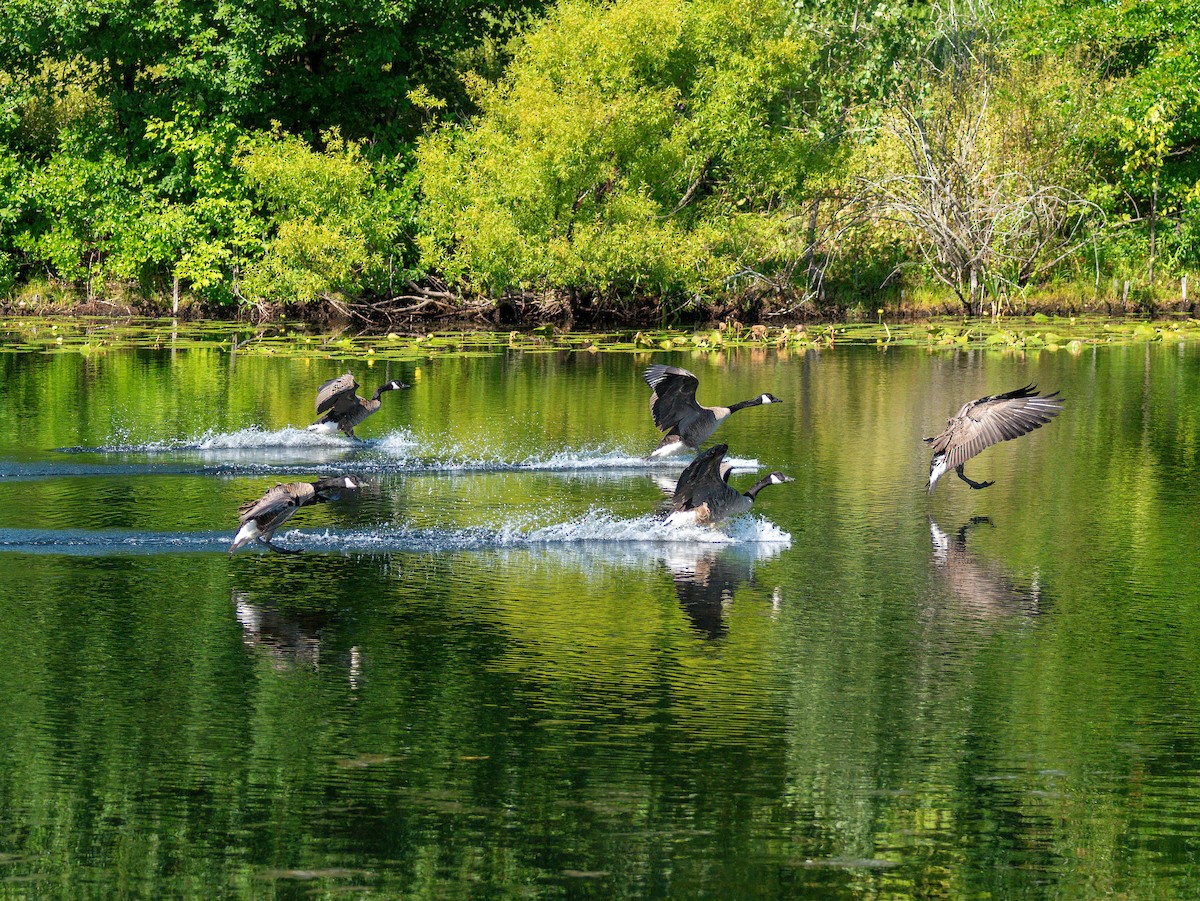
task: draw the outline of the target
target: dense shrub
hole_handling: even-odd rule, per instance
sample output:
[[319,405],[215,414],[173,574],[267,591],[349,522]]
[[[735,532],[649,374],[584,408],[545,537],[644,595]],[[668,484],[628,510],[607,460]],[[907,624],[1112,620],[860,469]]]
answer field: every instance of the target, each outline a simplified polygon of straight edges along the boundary
[[308,303],[321,298],[387,293],[394,275],[396,241],[402,225],[403,205],[401,192],[382,187],[380,172],[363,156],[361,143],[344,141],[336,131],[326,134],[324,152],[316,152],[300,139],[278,133],[247,138],[235,163],[257,205],[264,226],[262,255],[247,263],[241,282],[241,293],[247,300]]
[[424,202],[421,239],[425,264],[455,281],[493,292],[572,285],[608,294],[643,293],[684,298],[721,291],[724,279],[746,268],[778,273],[796,249],[782,237],[790,227],[788,216],[816,159],[816,139],[802,114],[816,47],[792,33],[790,6],[769,3],[760,8],[718,0],[682,4],[665,0],[637,0],[601,7],[570,0],[559,5],[548,22],[530,34],[499,84],[476,84],[482,115],[470,126],[446,128],[427,137],[418,153]]
[[[969,302],[1072,283],[1078,288],[1176,278],[1200,266],[1200,0],[1116,4],[1102,0],[999,0],[931,6],[902,0],[745,3],[737,0],[500,0],[477,4],[296,4],[284,10],[218,8],[206,0],[166,4],[71,4],[26,0],[0,8],[0,293],[47,281],[61,293],[91,294],[115,283],[158,297],[177,284],[211,304],[329,304],[412,292],[411,282],[436,274],[464,292],[560,292],[608,310],[631,299],[659,304],[665,315],[710,301],[755,304],[765,286],[787,302],[877,307],[880,292],[941,282]],[[946,31],[947,16],[967,26]]]

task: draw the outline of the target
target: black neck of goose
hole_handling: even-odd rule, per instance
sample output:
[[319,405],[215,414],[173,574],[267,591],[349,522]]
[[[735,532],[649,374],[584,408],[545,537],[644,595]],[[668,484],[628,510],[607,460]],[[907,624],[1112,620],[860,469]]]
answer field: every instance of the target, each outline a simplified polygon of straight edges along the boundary
[[379,400],[382,394],[387,390],[389,390],[389,386],[386,382],[385,384],[378,387],[374,393],[373,398],[375,400]]
[[767,476],[756,483],[744,492],[745,495],[753,501],[756,497],[757,493],[765,487],[772,484],[771,476]]
[[741,409],[762,404],[762,399],[761,395],[755,398],[732,404],[729,408],[731,414]]

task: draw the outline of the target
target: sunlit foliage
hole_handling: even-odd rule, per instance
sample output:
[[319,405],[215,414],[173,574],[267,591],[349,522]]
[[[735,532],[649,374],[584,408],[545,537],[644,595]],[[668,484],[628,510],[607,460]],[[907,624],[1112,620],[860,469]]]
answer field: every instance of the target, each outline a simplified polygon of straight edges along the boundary
[[[764,312],[912,309],[915,296],[999,310],[1019,309],[1040,292],[1063,303],[1142,309],[1180,300],[1180,280],[1200,263],[1200,0],[978,0],[942,5],[834,0],[748,4],[724,0],[513,0],[436,6],[419,0],[223,6],[200,0],[163,5],[21,0],[0,5],[0,290],[90,299],[118,291],[159,299],[176,288],[211,310],[222,304],[303,304],[315,312],[435,291],[442,306],[491,298],[548,301],[547,309],[633,310],[669,321],[694,311],[752,318]],[[916,203],[942,208],[941,191],[960,218],[919,214]],[[946,158],[915,166],[913,151],[927,144]]]
[[724,281],[749,270],[776,273],[788,262],[788,216],[818,155],[818,135],[807,124],[804,108],[812,100],[816,45],[792,29],[790,8],[777,3],[756,7],[714,0],[685,4],[666,0],[637,0],[600,8],[577,2],[561,3],[547,24],[530,35],[500,84],[478,84],[483,115],[468,127],[440,131],[426,140],[419,155],[424,196],[422,244],[427,264],[459,281],[490,291],[568,286],[606,294],[651,293],[684,300],[722,290]]

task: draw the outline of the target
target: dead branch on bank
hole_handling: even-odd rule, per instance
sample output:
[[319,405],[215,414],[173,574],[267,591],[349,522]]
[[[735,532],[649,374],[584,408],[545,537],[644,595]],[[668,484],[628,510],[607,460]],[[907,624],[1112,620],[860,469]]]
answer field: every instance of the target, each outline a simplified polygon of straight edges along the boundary
[[890,223],[913,244],[930,273],[954,292],[968,313],[981,314],[984,297],[991,294],[994,305],[1009,292],[1021,292],[1029,282],[1093,242],[1102,211],[1070,188],[1046,181],[1048,149],[1012,140],[1004,115],[992,109],[994,86],[1009,70],[986,54],[990,14],[987,3],[968,3],[943,9],[941,29],[925,51],[925,75],[905,87],[876,131],[876,146],[885,171],[862,175],[850,206],[835,230],[835,241],[852,230]]

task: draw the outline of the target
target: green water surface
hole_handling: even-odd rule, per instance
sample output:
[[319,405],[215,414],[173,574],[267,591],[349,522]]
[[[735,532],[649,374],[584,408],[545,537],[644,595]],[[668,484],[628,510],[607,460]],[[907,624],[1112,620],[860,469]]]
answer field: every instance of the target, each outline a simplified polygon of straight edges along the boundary
[[[235,351],[220,331],[117,341],[8,330],[0,364],[0,897],[364,897],[963,898],[1191,898],[1200,886],[1200,341],[1165,339],[1053,349],[979,340],[716,346],[587,336],[567,342],[452,337],[338,345],[323,338]],[[772,392],[785,404],[738,412],[716,435],[742,463],[735,486],[779,468],[797,481],[762,492],[754,515],[720,541],[670,540],[652,516],[684,464],[641,461],[657,440],[640,371],[652,361],[685,366],[701,377],[700,401],[726,403]],[[1067,398],[1065,413],[1047,427],[984,452],[966,470],[996,485],[974,492],[950,474],[928,498],[925,435],[936,433],[965,400],[1034,382]],[[280,541],[307,552],[285,557],[253,548],[228,556],[238,505],[276,483],[345,471],[370,481],[363,493],[299,512]],[[411,383],[357,430],[361,443],[308,437],[317,384],[350,368],[369,391],[387,376]]]

